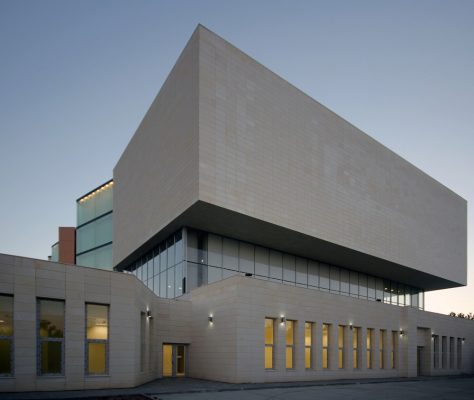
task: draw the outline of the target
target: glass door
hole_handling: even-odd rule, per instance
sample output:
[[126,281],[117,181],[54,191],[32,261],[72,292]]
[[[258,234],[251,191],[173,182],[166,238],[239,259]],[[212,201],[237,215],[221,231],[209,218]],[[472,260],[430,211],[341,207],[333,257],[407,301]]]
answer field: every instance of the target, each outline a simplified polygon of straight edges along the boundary
[[163,377],[182,377],[186,375],[187,359],[187,353],[186,349],[187,345],[179,344],[163,344],[163,370],[162,368]]
[[176,376],[185,376],[186,357],[185,350],[185,345],[176,345]]

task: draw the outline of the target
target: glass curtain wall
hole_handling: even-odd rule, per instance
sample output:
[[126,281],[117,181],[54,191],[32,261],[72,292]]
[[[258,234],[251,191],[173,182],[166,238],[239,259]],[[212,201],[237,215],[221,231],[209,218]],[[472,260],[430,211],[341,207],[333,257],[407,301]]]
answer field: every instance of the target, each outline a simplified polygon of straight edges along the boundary
[[337,294],[375,301],[383,301],[389,304],[423,308],[423,292],[417,288],[349,270],[325,263],[296,256],[267,248],[205,232],[187,229],[187,267],[188,289],[191,290],[196,287],[218,281],[230,276],[239,274],[265,280],[319,290]]
[[83,266],[93,267],[105,269],[112,269],[112,249],[113,227],[113,181],[109,181],[77,200],[77,218],[76,241],[76,264]]
[[384,302],[388,304],[424,308],[423,291],[417,288],[350,270],[314,260],[304,258],[229,238],[184,227],[134,262],[126,270],[134,274],[159,296],[170,298],[177,297],[198,287],[218,281],[234,275],[241,275],[274,282],[308,288],[361,299]]

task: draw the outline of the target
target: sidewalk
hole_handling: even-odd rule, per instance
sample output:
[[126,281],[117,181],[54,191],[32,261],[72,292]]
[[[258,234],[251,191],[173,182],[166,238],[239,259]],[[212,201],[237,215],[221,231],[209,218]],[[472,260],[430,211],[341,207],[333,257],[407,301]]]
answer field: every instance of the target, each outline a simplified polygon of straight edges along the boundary
[[82,390],[66,391],[25,392],[11,393],[0,393],[0,400],[27,400],[50,399],[58,400],[63,399],[83,399],[124,400],[157,399],[159,395],[182,394],[190,393],[222,392],[286,388],[296,388],[320,386],[335,386],[368,384],[406,382],[450,380],[474,378],[474,375],[458,375],[452,376],[405,378],[389,378],[353,380],[310,381],[292,382],[258,383],[236,384],[226,383],[190,378],[170,378],[158,379],[135,388],[123,389]]

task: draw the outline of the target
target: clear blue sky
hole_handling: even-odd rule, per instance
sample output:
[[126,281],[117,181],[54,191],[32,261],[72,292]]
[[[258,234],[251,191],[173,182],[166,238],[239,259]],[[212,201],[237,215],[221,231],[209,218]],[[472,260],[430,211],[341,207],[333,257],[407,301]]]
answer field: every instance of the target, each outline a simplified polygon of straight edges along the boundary
[[[57,237],[57,226],[75,225],[75,199],[112,176],[112,169],[197,24],[202,23],[468,200],[474,201],[474,1],[382,1],[289,1],[179,1],[42,1],[0,0],[0,252],[45,259]],[[469,238],[470,287],[427,295],[428,308],[437,311],[474,311],[474,240]],[[474,218],[470,213],[469,228],[473,232]]]

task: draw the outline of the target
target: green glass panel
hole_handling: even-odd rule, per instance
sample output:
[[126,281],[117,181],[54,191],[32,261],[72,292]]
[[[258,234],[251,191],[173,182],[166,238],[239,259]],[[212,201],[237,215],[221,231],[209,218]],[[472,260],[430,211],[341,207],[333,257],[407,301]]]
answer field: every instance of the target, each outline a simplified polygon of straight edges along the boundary
[[112,210],[113,208],[113,186],[109,185],[109,186],[101,189],[90,195],[86,198],[84,198],[77,202],[77,226],[81,225],[99,216]]
[[113,235],[113,214],[108,214],[92,222],[77,229],[76,234],[76,252],[81,253],[96,247],[112,241]]
[[62,374],[62,342],[50,341],[42,341],[41,344],[41,374]]
[[98,249],[85,253],[76,257],[76,264],[83,266],[99,268],[103,269],[112,270],[112,244],[105,246]]

